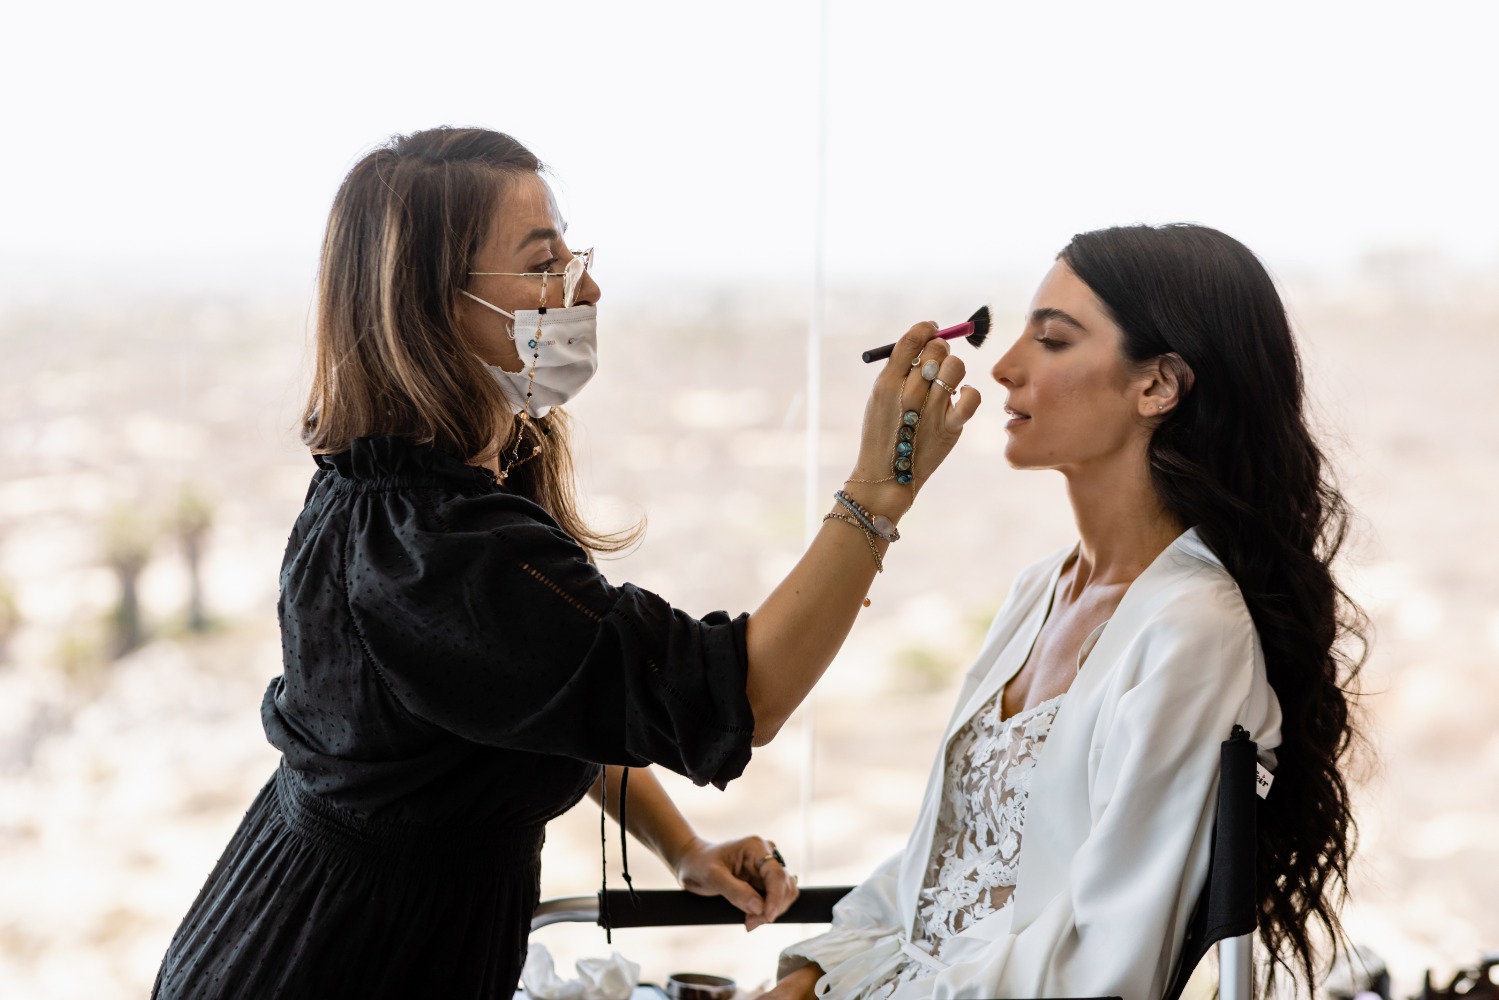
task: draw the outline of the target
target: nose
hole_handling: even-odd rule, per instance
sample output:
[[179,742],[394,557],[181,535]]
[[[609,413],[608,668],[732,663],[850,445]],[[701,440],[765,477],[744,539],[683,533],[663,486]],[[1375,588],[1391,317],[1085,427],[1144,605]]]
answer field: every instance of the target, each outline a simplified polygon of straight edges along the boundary
[[[596,305],[601,296],[601,289],[594,279],[590,268],[584,272],[575,292],[574,305]],[[573,255],[569,252],[568,260],[573,260]]]
[[1023,383],[1023,370],[1020,364],[1019,349],[1024,339],[1023,335],[1000,357],[991,370],[991,374],[995,381],[1008,389],[1012,389]]
[[579,284],[578,297],[578,302],[582,304],[596,305],[601,296],[601,289],[589,271],[585,273]]

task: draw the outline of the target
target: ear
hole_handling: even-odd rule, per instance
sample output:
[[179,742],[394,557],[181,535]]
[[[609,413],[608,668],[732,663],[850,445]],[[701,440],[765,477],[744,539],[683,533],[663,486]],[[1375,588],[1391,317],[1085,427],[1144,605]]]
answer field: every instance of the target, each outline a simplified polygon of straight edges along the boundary
[[1138,399],[1138,412],[1143,419],[1155,419],[1163,417],[1174,409],[1191,389],[1194,378],[1192,370],[1180,356],[1174,352],[1161,355],[1149,362],[1142,373],[1140,381],[1141,389]]

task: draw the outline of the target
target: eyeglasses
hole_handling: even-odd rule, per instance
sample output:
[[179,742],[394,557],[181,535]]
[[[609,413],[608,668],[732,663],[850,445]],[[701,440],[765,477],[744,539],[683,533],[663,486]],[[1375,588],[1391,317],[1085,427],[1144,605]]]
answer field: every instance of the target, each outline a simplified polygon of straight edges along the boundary
[[547,281],[550,277],[563,277],[563,286],[564,308],[570,308],[573,303],[577,288],[584,274],[590,270],[594,257],[594,247],[579,250],[570,250],[571,257],[562,272],[467,272],[471,276],[508,276],[541,278],[544,304]]

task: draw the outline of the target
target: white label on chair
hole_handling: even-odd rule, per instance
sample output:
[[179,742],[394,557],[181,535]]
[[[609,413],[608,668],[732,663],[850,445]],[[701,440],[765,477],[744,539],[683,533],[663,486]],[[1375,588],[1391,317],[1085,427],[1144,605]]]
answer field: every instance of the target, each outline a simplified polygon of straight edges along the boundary
[[1262,799],[1267,798],[1275,776],[1262,764],[1256,763],[1256,793]]

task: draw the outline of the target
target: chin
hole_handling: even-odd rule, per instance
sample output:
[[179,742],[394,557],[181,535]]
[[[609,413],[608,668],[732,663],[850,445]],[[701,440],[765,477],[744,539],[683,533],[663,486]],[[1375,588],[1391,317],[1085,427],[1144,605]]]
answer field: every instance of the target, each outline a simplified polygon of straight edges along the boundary
[[1010,468],[1021,471],[1028,471],[1034,469],[1034,465],[1026,460],[1023,454],[1012,447],[1007,447],[1004,451],[1004,459]]
[[1055,470],[1059,468],[1055,455],[1048,455],[1038,458],[1027,453],[1024,449],[1014,447],[1013,443],[1004,450],[1005,461],[1013,469],[1019,471],[1046,471]]

